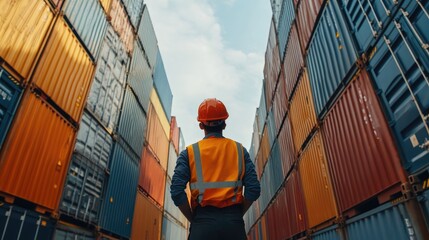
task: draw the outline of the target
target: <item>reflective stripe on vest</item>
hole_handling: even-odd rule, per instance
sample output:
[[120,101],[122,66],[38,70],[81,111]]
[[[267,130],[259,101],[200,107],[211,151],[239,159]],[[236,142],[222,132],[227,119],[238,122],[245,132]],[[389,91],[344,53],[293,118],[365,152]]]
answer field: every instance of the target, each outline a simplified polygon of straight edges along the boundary
[[191,189],[195,189],[199,190],[199,194],[197,200],[201,204],[203,195],[206,189],[211,188],[225,188],[234,187],[234,193],[235,193],[233,201],[236,201],[236,197],[238,188],[242,186],[242,182],[240,179],[242,172],[242,157],[243,159],[242,147],[240,143],[236,142],[237,149],[238,155],[238,174],[237,181],[233,181],[211,182],[204,182],[203,178],[200,151],[198,143],[193,144],[192,146],[194,154],[197,179],[197,181],[190,184]]

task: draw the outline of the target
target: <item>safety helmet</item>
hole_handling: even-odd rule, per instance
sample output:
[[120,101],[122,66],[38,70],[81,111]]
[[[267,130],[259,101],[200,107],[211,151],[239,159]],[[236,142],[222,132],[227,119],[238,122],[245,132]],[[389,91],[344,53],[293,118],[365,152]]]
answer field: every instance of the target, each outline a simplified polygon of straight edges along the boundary
[[224,104],[219,100],[215,98],[208,98],[203,101],[199,106],[198,111],[198,115],[197,120],[200,122],[205,123],[213,121],[226,120],[229,116],[229,115]]

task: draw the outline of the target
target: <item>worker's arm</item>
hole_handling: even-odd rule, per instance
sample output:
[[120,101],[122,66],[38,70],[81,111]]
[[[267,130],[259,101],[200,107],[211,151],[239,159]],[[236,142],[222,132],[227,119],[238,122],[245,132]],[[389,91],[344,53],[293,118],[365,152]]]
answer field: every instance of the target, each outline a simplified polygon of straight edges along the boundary
[[192,215],[193,217],[192,211],[188,203],[188,202],[185,203],[178,206],[180,210],[190,223],[192,220]]
[[180,153],[178,158],[176,164],[170,188],[171,197],[174,203],[180,210],[190,222],[192,218],[192,213],[185,190],[186,186],[190,179],[190,174],[189,163],[187,151],[186,149]]

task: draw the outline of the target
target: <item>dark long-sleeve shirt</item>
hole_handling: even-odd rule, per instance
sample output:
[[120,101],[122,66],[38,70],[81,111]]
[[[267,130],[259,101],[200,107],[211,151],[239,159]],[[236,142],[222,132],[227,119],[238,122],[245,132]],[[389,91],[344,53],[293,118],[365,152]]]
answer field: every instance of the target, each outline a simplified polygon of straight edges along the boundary
[[[176,164],[170,190],[171,196],[174,203],[177,206],[181,205],[187,202],[187,196],[185,192],[186,185],[190,180],[191,176],[189,164],[189,159],[187,150],[185,149],[180,153],[178,158]],[[255,167],[250,158],[250,156],[246,148],[243,147],[244,151],[245,167],[245,173],[243,178],[244,194],[244,198],[250,201],[256,201],[260,195],[260,184],[257,178]]]

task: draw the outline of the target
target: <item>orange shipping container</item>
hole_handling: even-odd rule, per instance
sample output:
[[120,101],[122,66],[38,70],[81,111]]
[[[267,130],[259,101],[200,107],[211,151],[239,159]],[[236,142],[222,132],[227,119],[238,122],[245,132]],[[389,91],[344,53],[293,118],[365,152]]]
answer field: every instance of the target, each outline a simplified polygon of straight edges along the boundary
[[39,87],[60,107],[67,113],[77,122],[79,122],[87,96],[93,77],[95,67],[86,51],[62,17],[57,21],[36,69],[32,81]]
[[308,226],[311,228],[323,223],[339,215],[336,213],[338,213],[334,196],[331,179],[327,165],[327,161],[321,137],[319,132],[316,132],[310,142],[304,150],[299,161],[299,165],[298,169],[301,180],[307,211]]
[[[126,11],[120,0],[112,0],[111,5],[109,16],[111,17],[111,23],[116,32],[119,34],[120,38],[126,47],[127,52],[131,54],[133,52],[134,42],[134,37],[135,37],[133,28],[130,22]],[[104,3],[103,6],[104,8],[107,3]]]
[[298,153],[306,139],[317,124],[316,116],[314,106],[313,98],[307,73],[307,70],[305,69],[297,85],[294,95],[291,100],[290,111],[290,117],[292,128],[292,135],[294,140],[295,148],[296,152]]
[[100,2],[103,8],[106,13],[109,13],[110,11],[111,1],[113,0],[100,0]]
[[147,134],[147,141],[154,154],[156,155],[163,169],[167,171],[167,169],[169,142],[161,123],[160,117],[154,109],[152,102],[149,107],[148,123]]
[[166,183],[166,173],[157,161],[153,153],[146,146],[143,151],[143,155],[141,160],[140,169],[139,182],[139,186],[153,198],[159,205],[164,206],[164,195]]
[[53,20],[53,14],[44,0],[35,0],[33,1],[21,0],[15,1],[1,1],[0,6],[0,57],[6,61],[10,65],[20,74],[25,78],[28,77],[36,59]]
[[162,211],[155,205],[145,196],[142,193],[138,192],[136,199],[133,222],[132,227],[131,239],[160,239],[161,235],[162,215]]
[[0,191],[27,200],[45,208],[50,211],[57,210],[62,192],[64,182],[75,140],[76,132],[69,123],[65,120],[51,107],[31,92],[27,92],[19,109],[14,122],[0,154]]

